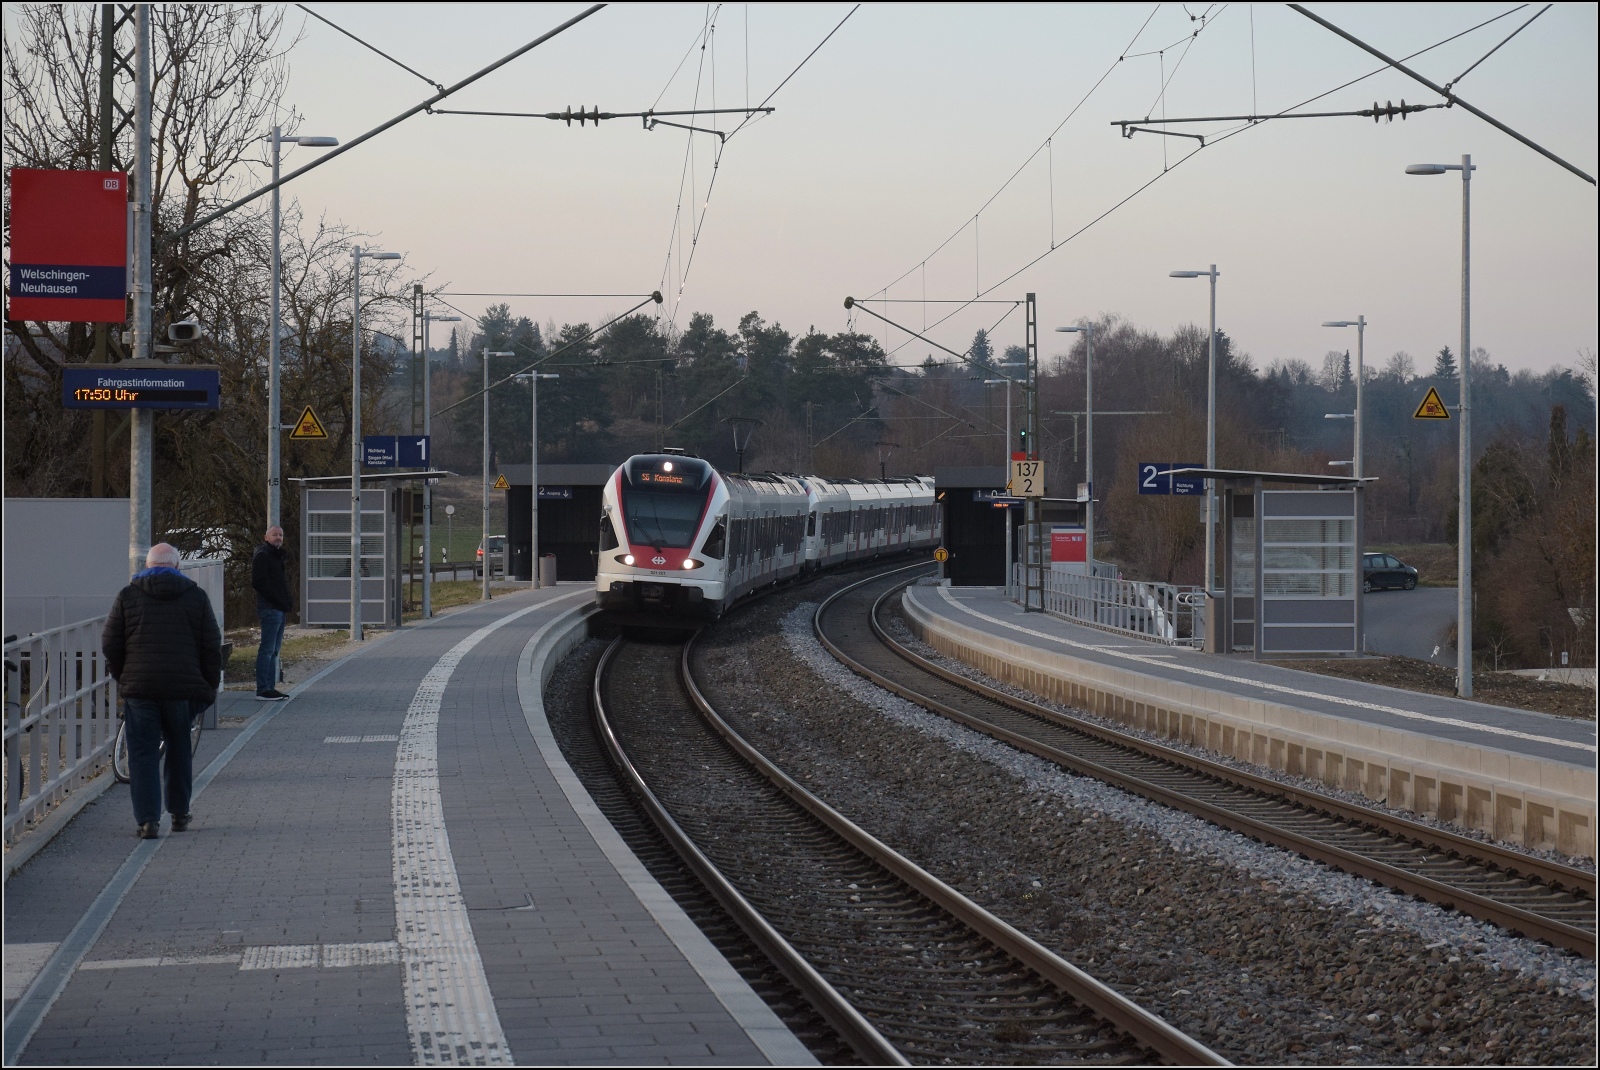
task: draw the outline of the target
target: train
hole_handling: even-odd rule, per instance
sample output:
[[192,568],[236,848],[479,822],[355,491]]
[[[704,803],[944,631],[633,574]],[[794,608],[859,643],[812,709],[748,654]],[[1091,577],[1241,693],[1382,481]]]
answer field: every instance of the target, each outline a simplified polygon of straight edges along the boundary
[[838,480],[794,474],[721,472],[705,460],[670,448],[661,453],[635,455],[620,465],[603,491],[595,594],[602,611],[629,621],[714,620],[750,592],[809,572],[869,558],[937,547],[942,537],[942,518],[931,477],[919,476],[873,480]]

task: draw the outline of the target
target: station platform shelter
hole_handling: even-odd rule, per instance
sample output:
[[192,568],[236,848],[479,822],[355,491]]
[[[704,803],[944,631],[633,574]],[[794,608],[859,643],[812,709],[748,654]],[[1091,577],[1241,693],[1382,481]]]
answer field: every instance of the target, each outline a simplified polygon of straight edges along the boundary
[[[1005,487],[1009,475],[1004,465],[980,466],[939,467],[934,469],[936,499],[943,509],[944,538],[942,543],[951,555],[945,565],[945,575],[952,586],[999,587],[1006,583],[1006,524],[1012,527],[1012,561],[1021,560],[1024,535],[1025,510],[1020,499],[1008,499]],[[1048,497],[1039,502],[1047,547],[1050,528],[1058,524],[1082,524],[1082,504]]]
[[[592,580],[596,576],[601,502],[604,484],[617,467],[610,464],[540,464],[538,477],[539,555],[555,555],[557,581]],[[532,487],[529,465],[508,464],[500,468],[509,486],[505,492],[508,509],[506,534],[509,553],[509,576],[519,580],[532,579],[531,543]]]

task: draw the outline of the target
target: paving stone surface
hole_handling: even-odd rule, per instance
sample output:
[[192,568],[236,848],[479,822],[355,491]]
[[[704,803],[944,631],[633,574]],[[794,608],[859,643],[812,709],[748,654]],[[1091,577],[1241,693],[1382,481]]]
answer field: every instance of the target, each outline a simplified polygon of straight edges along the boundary
[[[571,587],[497,600],[379,640],[277,707],[234,708],[269,719],[196,801],[194,826],[164,840],[69,983],[37,1029],[21,1060],[31,1064],[139,1063],[412,1064],[396,939],[391,807],[398,734],[419,684],[443,654],[475,630],[537,600],[573,594]],[[568,803],[528,731],[517,693],[517,660],[532,633],[580,600],[566,597],[495,630],[461,659],[439,708],[439,780],[450,843],[473,931],[505,1036],[517,1063],[765,1063],[760,1050],[613,868]],[[6,944],[41,945],[62,941],[136,845],[126,788],[115,788],[92,805],[6,885]],[[204,737],[198,770],[232,741],[247,724],[236,719]],[[329,737],[387,736],[389,740],[330,745]],[[203,963],[133,964],[185,956],[213,958]],[[357,953],[326,946],[380,944]]]

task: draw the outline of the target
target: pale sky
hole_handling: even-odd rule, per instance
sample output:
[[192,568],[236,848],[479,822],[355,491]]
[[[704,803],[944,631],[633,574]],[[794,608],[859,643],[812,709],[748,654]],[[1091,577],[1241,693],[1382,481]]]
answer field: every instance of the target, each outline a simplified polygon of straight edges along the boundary
[[[890,297],[922,297],[925,258],[976,213],[1111,68],[1109,76],[977,223],[925,261],[928,298],[971,298],[1051,247],[1072,234],[1199,143],[1144,133],[1124,141],[1109,121],[1161,114],[1162,71],[1168,116],[1277,112],[1382,65],[1284,5],[1162,5],[1139,33],[1155,5],[945,6],[865,4],[771,102],[778,110],[727,141],[676,322],[706,310],[728,329],[752,308],[796,333],[845,326],[844,296],[869,297],[903,274]],[[1038,295],[1044,353],[1062,348],[1050,328],[1109,311],[1160,332],[1206,319],[1206,281],[1168,279],[1168,270],[1219,265],[1219,325],[1261,364],[1353,345],[1353,333],[1320,328],[1322,320],[1367,316],[1369,363],[1406,349],[1422,371],[1459,336],[1461,179],[1405,176],[1406,164],[1473,158],[1473,344],[1514,369],[1578,364],[1580,351],[1596,348],[1596,188],[1473,116],[1453,108],[1387,124],[1359,118],[1274,120],[1207,149],[988,297]],[[716,138],[695,134],[692,184],[685,176],[686,133],[623,119],[581,129],[541,120],[419,115],[292,185],[305,209],[371,232],[414,270],[459,291],[666,292],[671,312],[688,243],[668,257],[681,180],[685,227],[704,200]],[[609,7],[439,106],[544,112],[579,105],[617,111],[692,106],[698,74],[703,105],[759,103],[850,9],[850,5],[658,5]],[[1596,6],[1556,5],[1457,85],[1465,99],[1589,173],[1596,173]],[[314,4],[317,11],[438,81],[450,84],[582,10],[582,5]],[[294,51],[288,101],[305,116],[301,132],[351,138],[430,94],[423,83],[293,8],[305,38]],[[1402,57],[1512,8],[1511,4],[1316,5],[1317,13],[1391,55]],[[1415,67],[1438,83],[1454,78],[1536,11],[1536,4],[1416,59]],[[1391,70],[1324,98],[1306,110],[1352,110],[1380,101],[1437,102],[1425,87]],[[618,299],[509,299],[513,311],[541,322],[590,320],[631,303]],[[957,350],[1004,309],[974,305],[933,333]],[[714,48],[689,52],[710,11],[715,12]],[[907,303],[889,315],[920,328],[925,308]],[[1022,340],[1018,314],[996,332],[1003,345]],[[731,131],[737,116],[703,117],[697,124]],[[1203,10],[1211,19],[1185,54],[1185,40]],[[896,356],[915,364],[928,350],[918,342]],[[295,149],[285,170],[316,151]],[[489,299],[461,298],[476,313]]]

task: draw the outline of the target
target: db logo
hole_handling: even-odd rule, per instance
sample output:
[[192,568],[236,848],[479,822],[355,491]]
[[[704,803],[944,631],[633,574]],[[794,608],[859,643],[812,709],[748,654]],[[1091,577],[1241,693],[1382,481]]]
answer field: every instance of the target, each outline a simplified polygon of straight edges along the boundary
[[657,555],[652,558],[652,563],[656,565],[663,565],[667,562],[664,556]]
[[109,191],[115,191],[121,188],[120,178],[107,178],[103,180],[103,189]]

